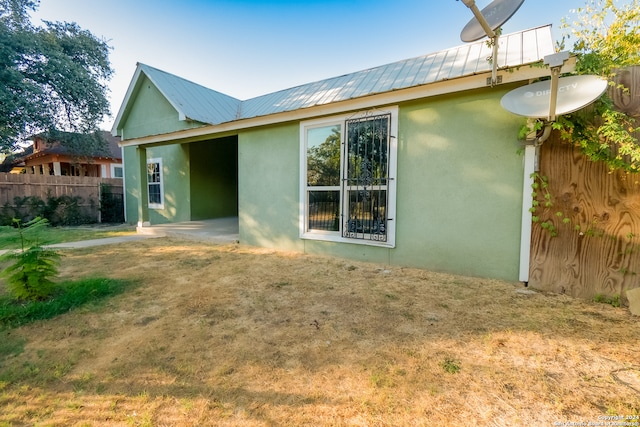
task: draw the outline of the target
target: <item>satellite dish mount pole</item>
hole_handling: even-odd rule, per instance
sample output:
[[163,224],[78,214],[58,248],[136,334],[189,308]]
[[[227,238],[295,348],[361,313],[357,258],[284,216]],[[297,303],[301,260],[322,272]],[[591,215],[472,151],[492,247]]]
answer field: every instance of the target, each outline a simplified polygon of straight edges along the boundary
[[551,123],[556,120],[556,113],[558,90],[558,83],[561,70],[564,64],[569,58],[569,51],[564,51],[549,55],[544,57],[544,64],[549,66],[551,72],[550,95],[550,101],[548,121]]
[[492,68],[491,87],[495,86],[497,83],[497,70],[498,50],[499,28],[498,31],[494,32],[494,36],[491,38],[493,51],[492,54]]
[[495,86],[497,83],[497,67],[498,45],[499,31],[494,31],[488,23],[483,15],[476,5],[474,0],[461,0],[472,12],[480,25],[491,40],[493,50],[492,57],[492,68],[491,87]]
[[549,66],[551,74],[550,88],[549,113],[546,120],[542,135],[533,140],[533,145],[537,148],[544,142],[547,140],[551,133],[551,124],[556,121],[557,100],[558,96],[559,77],[563,66],[570,56],[568,51],[548,55],[544,57],[544,64]]

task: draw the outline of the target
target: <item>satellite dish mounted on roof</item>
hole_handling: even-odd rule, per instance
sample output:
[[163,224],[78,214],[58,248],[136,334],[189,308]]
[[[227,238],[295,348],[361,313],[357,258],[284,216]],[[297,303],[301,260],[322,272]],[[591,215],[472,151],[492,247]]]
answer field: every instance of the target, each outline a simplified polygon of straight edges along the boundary
[[500,31],[496,31],[507,21],[508,21],[524,2],[524,0],[495,0],[486,7],[481,12],[475,4],[475,0],[462,0],[465,5],[472,11],[475,17],[471,19],[463,29],[461,33],[461,40],[465,42],[471,42],[479,40],[486,36],[492,40],[493,51],[492,58],[493,65],[491,83],[492,86],[497,83],[497,66],[498,40]]
[[495,35],[495,31],[511,18],[524,2],[524,0],[495,0],[481,11],[478,10],[474,0],[462,0],[465,5],[474,13],[475,17],[471,19],[463,29],[461,33],[461,40],[465,42],[471,42],[479,40],[486,36],[492,39]]

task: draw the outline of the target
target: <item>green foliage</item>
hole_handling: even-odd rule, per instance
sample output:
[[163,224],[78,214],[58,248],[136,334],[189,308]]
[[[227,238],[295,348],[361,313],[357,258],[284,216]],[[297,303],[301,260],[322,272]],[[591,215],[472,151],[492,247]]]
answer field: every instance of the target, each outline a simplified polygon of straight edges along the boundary
[[575,12],[575,19],[570,22],[565,18],[560,28],[568,30],[567,40],[573,39],[573,52],[578,55],[577,72],[581,74],[595,74],[608,77],[612,76],[617,68],[640,64],[640,52],[637,48],[640,44],[640,34],[638,30],[640,22],[640,2],[636,0],[627,1],[623,4],[610,0],[587,0],[584,8],[578,8]]
[[108,142],[101,131],[97,131],[89,133],[67,132],[60,131],[56,129],[50,129],[40,135],[48,146],[57,146],[66,153],[72,155],[78,163],[86,163],[91,162],[93,157],[100,156],[110,157],[111,155]]
[[25,303],[17,303],[8,296],[0,296],[0,330],[12,327],[16,327],[39,320],[48,319],[67,312],[73,309],[87,304],[100,302],[106,298],[123,292],[132,283],[124,280],[101,278],[90,278],[77,281],[63,282],[55,287],[53,297],[47,300],[30,301]]
[[615,307],[619,307],[621,306],[621,302],[620,295],[618,294],[612,296],[608,296],[603,294],[598,294],[594,296],[593,301],[597,303],[601,303],[613,305],[611,306]]
[[444,370],[446,372],[452,374],[458,373],[461,369],[460,362],[454,359],[447,357],[440,364],[440,365]]
[[16,299],[29,301],[34,300],[43,300],[49,297],[53,291],[54,287],[54,283],[49,279],[57,276],[58,272],[56,267],[59,254],[52,250],[47,250],[40,246],[32,246],[24,251],[16,253],[10,253],[6,255],[6,259],[15,262],[0,273],[0,277],[6,278],[9,293]]
[[[595,74],[609,79],[611,86],[616,85],[613,81],[617,70],[628,66],[640,64],[640,0],[632,0],[622,5],[610,0],[589,0],[584,8],[577,9],[575,19],[570,22],[565,18],[561,27],[569,31],[568,38],[574,40],[572,51],[577,57],[576,74]],[[593,107],[557,118],[552,127],[559,131],[562,139],[579,147],[588,158],[594,161],[604,161],[610,168],[634,172],[640,171],[640,146],[634,134],[640,130],[632,117],[615,110],[612,101],[605,94]]]
[[84,133],[95,130],[105,114],[109,114],[108,91],[107,83],[113,73],[108,56],[111,49],[106,42],[74,23],[45,21],[43,26],[38,27],[31,25],[29,13],[37,8],[39,2],[32,0],[0,0],[0,67],[3,83],[0,87],[0,151],[10,152],[15,147],[17,142],[27,136],[51,129],[60,129]]
[[39,229],[48,225],[47,220],[39,217],[22,226],[20,220],[15,220],[20,238],[22,250],[18,252],[10,252],[0,257],[0,261],[8,260],[11,264],[0,273],[0,277],[5,278],[7,282],[7,286],[10,296],[17,300],[24,300],[29,301],[46,299],[52,294],[55,283],[50,279],[58,276],[57,266],[60,255],[56,251],[45,249],[36,243],[26,248],[30,243],[25,230],[29,230],[30,234],[35,234]]
[[336,186],[340,184],[340,150],[341,138],[339,128],[333,128],[330,135],[323,142],[317,146],[309,147],[307,151],[307,181],[309,186]]
[[[539,223],[541,227],[549,232],[552,237],[557,237],[557,230],[555,225],[551,219],[541,221],[540,215],[540,211],[542,208],[547,209],[553,207],[552,195],[549,190],[548,178],[538,173],[533,173],[531,176],[533,182],[531,186],[533,190],[531,194],[532,198],[532,206],[529,211],[532,213],[532,222]],[[561,218],[565,215],[561,212],[556,212],[556,217]],[[541,194],[543,200],[541,203],[538,199]],[[566,218],[561,221],[567,223]]]
[[74,196],[64,195],[56,197],[49,195],[45,201],[35,196],[15,197],[13,205],[5,204],[0,211],[0,226],[5,226],[14,224],[13,219],[17,218],[24,223],[32,220],[37,217],[42,217],[47,219],[51,225],[55,226],[64,225],[78,225],[93,222],[90,218],[83,214],[80,205],[82,198],[78,196]]

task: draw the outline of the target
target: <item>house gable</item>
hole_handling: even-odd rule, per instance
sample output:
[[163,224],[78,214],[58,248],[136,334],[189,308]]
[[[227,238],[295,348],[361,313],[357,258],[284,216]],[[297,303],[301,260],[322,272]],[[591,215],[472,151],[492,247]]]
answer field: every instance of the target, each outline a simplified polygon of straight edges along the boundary
[[138,63],[136,70],[115,121],[112,130],[112,135],[129,139],[144,136],[162,134],[232,121],[238,118],[241,101],[232,97],[147,65]]
[[120,123],[119,133],[129,138],[135,138],[152,134],[161,134],[195,128],[203,126],[202,122],[180,119],[180,113],[169,101],[146,75],[141,74],[136,82],[134,96],[130,97],[128,105]]

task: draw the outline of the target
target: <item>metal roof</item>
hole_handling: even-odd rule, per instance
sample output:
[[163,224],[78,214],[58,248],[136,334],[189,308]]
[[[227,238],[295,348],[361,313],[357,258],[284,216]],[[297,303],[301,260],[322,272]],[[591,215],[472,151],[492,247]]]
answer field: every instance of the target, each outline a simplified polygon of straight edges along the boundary
[[232,97],[144,64],[138,64],[138,69],[144,73],[180,114],[182,121],[186,118],[206,123],[213,124],[231,121],[237,118],[237,114],[241,101]]
[[[366,96],[415,87],[491,71],[492,65],[489,59],[493,52],[485,40],[438,52],[287,89],[242,101],[149,66],[139,64],[113,128],[116,133],[140,73],[144,73],[176,109],[183,120],[187,118],[214,125],[232,121],[257,117],[333,103]],[[506,35],[499,36],[498,69],[517,67],[542,60],[546,55],[554,53],[554,44],[551,32],[551,24]]]

